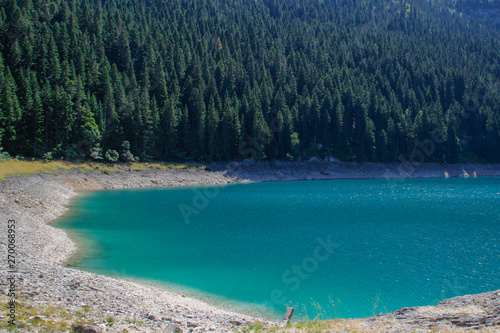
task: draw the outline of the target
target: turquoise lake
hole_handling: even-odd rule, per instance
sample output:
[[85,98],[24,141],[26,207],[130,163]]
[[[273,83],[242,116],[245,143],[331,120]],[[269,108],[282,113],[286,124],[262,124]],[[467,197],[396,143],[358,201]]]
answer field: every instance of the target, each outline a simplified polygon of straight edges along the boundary
[[120,277],[149,281],[236,310],[281,317],[289,304],[297,308],[295,317],[326,318],[364,317],[409,306],[434,305],[440,300],[457,296],[500,289],[500,178],[371,180],[335,180],[255,183],[214,186],[116,190],[87,192],[73,200],[71,210],[57,224],[79,240],[82,251],[70,264],[80,269]]

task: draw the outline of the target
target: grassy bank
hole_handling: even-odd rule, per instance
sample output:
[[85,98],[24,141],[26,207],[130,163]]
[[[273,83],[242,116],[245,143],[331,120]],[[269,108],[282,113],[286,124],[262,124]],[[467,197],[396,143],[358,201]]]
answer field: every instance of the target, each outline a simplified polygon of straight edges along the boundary
[[[384,324],[380,323],[369,327],[363,326],[363,319],[336,319],[323,321],[319,320],[298,322],[294,324],[289,324],[284,327],[265,327],[259,323],[255,323],[244,329],[237,332],[246,333],[332,333],[385,333],[391,328],[392,324]],[[425,330],[421,328],[407,331],[405,332],[423,332],[456,333],[476,332],[487,333],[493,333],[498,332],[498,329],[494,327],[490,328],[486,327],[462,328],[441,328],[436,327]]]
[[95,162],[71,162],[58,160],[50,161],[39,160],[31,161],[13,159],[0,162],[0,181],[4,180],[7,176],[18,175],[25,175],[36,174],[42,172],[80,171],[84,172],[96,170],[106,173],[121,171],[142,170],[149,168],[161,170],[162,169],[203,169],[207,167],[202,164],[189,163],[187,164],[181,163],[139,162],[124,164],[114,164]]
[[337,320],[320,321],[322,320],[304,321],[298,322],[293,324],[289,324],[284,327],[269,327],[265,328],[263,324],[257,323],[253,324],[241,331],[243,333],[280,333],[305,332],[312,333],[335,332],[364,332],[364,331],[361,325],[362,320],[348,319],[335,319]]

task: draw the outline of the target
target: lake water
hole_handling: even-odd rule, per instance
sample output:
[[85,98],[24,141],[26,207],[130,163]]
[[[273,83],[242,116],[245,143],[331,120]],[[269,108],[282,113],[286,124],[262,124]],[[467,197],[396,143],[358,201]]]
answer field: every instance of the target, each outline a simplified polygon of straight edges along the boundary
[[221,303],[236,310],[282,316],[288,304],[296,307],[298,316],[313,318],[364,317],[409,306],[432,305],[445,298],[500,289],[500,178],[450,179],[363,180],[336,180],[257,183],[202,187],[181,187],[88,192],[73,200],[72,209],[57,225],[66,229],[79,240],[83,250],[71,263],[79,268],[108,275],[143,280],[164,285],[214,303]]

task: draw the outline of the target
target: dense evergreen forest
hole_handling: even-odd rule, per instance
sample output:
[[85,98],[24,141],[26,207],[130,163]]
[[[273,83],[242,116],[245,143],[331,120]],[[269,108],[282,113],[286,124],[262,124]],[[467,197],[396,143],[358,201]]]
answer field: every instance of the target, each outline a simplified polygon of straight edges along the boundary
[[14,156],[74,159],[88,158],[114,160],[197,160],[204,161],[256,159],[285,160],[333,157],[353,161],[417,161],[458,162],[463,161],[500,162],[500,45],[498,25],[484,16],[471,14],[478,7],[483,13],[497,9],[494,1],[434,0],[379,1],[370,0],[0,0],[0,146]]

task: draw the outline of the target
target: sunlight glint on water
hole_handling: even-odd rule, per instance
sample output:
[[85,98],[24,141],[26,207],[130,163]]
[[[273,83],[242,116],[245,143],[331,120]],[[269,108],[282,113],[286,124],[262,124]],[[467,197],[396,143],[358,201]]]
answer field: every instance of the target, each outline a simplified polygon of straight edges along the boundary
[[281,317],[287,303],[297,307],[299,316],[330,318],[339,317],[363,317],[408,306],[431,305],[443,299],[466,294],[489,291],[500,288],[500,178],[486,179],[420,179],[406,180],[396,185],[385,180],[337,180],[236,184],[219,187],[185,187],[91,192],[77,198],[71,211],[59,225],[70,230],[81,239],[87,250],[73,263],[83,269],[105,274],[165,283],[213,302],[224,302],[241,310],[265,311]]

